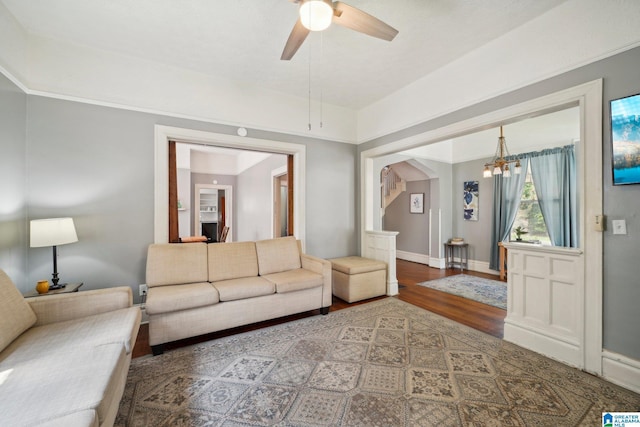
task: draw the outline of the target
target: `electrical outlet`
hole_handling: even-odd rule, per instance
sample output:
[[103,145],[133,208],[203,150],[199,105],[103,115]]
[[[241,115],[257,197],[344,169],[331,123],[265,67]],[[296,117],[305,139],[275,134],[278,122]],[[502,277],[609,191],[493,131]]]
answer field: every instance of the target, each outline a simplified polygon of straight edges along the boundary
[[139,296],[143,296],[147,294],[147,292],[148,288],[146,284],[140,284],[139,287]]

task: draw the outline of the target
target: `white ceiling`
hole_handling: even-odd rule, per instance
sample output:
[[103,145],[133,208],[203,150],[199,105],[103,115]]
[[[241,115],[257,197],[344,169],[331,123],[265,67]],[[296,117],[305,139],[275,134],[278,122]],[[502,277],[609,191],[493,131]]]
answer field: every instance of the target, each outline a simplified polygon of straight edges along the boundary
[[[219,175],[238,175],[257,164],[276,154],[255,151],[234,149],[200,144],[195,144],[179,142],[177,146],[177,156],[176,161],[179,168],[188,169],[192,172],[197,173],[212,173],[212,171]],[[278,155],[282,157],[284,163],[286,160],[286,155]]]
[[[503,125],[503,134],[505,138],[508,151],[512,155],[572,144],[580,140],[580,126],[579,107],[572,107],[563,110]],[[498,145],[499,128],[483,130],[479,132],[405,151],[401,153],[414,157],[429,159],[453,164],[485,158],[494,156]]]
[[35,36],[122,54],[188,69],[227,80],[230,85],[247,83],[278,92],[304,97],[308,94],[310,69],[312,93],[321,93],[324,102],[357,110],[386,96],[562,4],[564,0],[349,0],[349,4],[375,16],[399,30],[398,36],[390,43],[335,26],[320,34],[312,34],[291,61],[281,61],[279,57],[297,17],[297,5],[285,0],[234,0],[230,1],[192,0],[0,0],[22,27]]

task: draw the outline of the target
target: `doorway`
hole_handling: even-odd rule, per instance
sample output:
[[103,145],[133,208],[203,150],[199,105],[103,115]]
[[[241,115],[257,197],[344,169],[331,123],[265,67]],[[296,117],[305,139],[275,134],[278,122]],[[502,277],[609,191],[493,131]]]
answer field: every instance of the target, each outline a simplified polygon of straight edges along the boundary
[[290,165],[289,169],[293,176],[289,183],[291,220],[289,224],[291,232],[301,243],[304,252],[306,244],[306,199],[305,194],[306,158],[306,146],[301,144],[247,137],[159,125],[155,125],[154,155],[154,243],[167,243],[169,239],[169,232],[167,224],[169,224],[169,166],[169,141],[174,140],[220,147],[284,154],[288,155]]
[[[603,360],[602,333],[603,281],[603,235],[592,226],[596,216],[602,214],[602,79],[591,82],[445,126],[430,131],[366,150],[361,153],[361,232],[361,247],[365,247],[366,230],[380,230],[379,205],[378,171],[387,163],[385,157],[405,150],[474,132],[481,129],[519,120],[523,118],[560,110],[572,106],[579,106],[582,149],[577,159],[579,204],[580,256],[584,258],[579,306],[585,308],[576,319],[579,332],[577,339],[581,360],[580,365],[588,371],[601,376]],[[444,230],[437,245],[442,247],[442,235],[452,235],[451,229]],[[451,209],[452,201],[442,205],[442,209]]]
[[229,185],[203,184],[195,184],[194,189],[193,229],[195,236],[207,236],[207,242],[216,242],[220,241],[220,234],[226,225],[229,229],[226,241],[233,241],[233,229],[232,224],[233,213],[232,209],[233,191],[233,187]]

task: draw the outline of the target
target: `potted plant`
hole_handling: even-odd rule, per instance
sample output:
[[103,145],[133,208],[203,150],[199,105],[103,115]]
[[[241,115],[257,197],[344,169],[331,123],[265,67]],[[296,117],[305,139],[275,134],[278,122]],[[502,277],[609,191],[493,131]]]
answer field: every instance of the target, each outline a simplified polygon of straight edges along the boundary
[[521,235],[528,234],[528,230],[527,232],[522,226],[519,226],[515,228],[514,231],[516,235],[516,241],[522,241]]

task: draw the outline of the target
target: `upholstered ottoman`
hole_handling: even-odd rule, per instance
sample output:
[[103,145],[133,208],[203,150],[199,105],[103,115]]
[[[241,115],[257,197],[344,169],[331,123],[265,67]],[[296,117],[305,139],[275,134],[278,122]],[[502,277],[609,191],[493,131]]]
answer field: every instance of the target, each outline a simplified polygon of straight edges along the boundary
[[332,272],[333,294],[341,299],[350,303],[386,294],[386,263],[381,261],[355,256],[351,256],[328,260],[332,263]]

